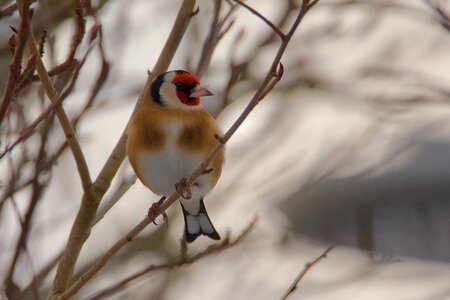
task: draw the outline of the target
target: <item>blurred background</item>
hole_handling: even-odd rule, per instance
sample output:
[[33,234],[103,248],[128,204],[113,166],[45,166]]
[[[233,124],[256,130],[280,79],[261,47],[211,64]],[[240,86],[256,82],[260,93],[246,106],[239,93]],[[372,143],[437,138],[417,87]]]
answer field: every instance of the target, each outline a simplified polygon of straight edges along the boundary
[[[450,299],[450,74],[450,1],[321,0],[304,19],[282,59],[285,69],[283,80],[256,108],[226,146],[228,158],[219,183],[206,200],[209,214],[221,236],[237,237],[257,217],[253,230],[236,245],[203,258],[190,265],[153,272],[110,294],[100,293],[122,279],[150,265],[176,261],[180,255],[180,243],[184,224],[178,203],[169,210],[170,225],[150,226],[118,254],[75,298],[84,299],[279,299],[307,263],[320,255],[329,245],[339,245],[306,275],[291,299],[384,299],[439,300]],[[57,121],[50,115],[29,138],[19,144],[0,160],[0,288],[12,299],[36,299],[36,286],[44,299],[55,272],[55,261],[63,248],[80,203],[82,189],[74,161]],[[90,45],[86,36],[74,56],[80,59],[90,50],[73,90],[64,101],[64,107],[75,126],[93,178],[97,176],[125,127],[151,68],[157,59],[172,25],[181,1],[128,1],[100,0],[91,2],[102,29],[102,52],[98,39]],[[170,69],[184,69],[202,74],[202,83],[216,95],[202,102],[216,118],[225,132],[241,113],[268,70],[280,42],[265,23],[241,7],[234,7],[227,2],[198,0],[199,12],[192,20]],[[89,265],[144,217],[151,203],[158,199],[138,181],[134,181],[131,168],[126,160],[99,208],[103,210],[119,191],[128,191],[96,225],[83,249],[75,273],[79,276]],[[36,37],[46,34],[43,57],[49,69],[66,59],[75,27],[72,1],[35,1],[33,21]],[[49,103],[38,81],[29,81],[13,100],[0,130],[1,153],[15,141],[23,129],[36,119]],[[248,0],[249,4],[287,32],[298,10],[298,1]],[[4,9],[14,2],[2,0],[0,24],[0,87],[4,93],[11,56],[8,44],[11,34],[10,26],[18,27],[18,13],[6,14]],[[209,67],[205,68],[203,46],[208,39],[215,12],[227,32],[214,49]],[[188,248],[189,256],[202,251],[214,242],[202,237]],[[26,250],[16,250],[23,229],[19,220],[27,220]],[[64,72],[53,77],[56,86],[63,87],[71,72]],[[99,93],[92,96],[101,74],[107,75]],[[91,15],[86,20],[87,31],[96,23]]]

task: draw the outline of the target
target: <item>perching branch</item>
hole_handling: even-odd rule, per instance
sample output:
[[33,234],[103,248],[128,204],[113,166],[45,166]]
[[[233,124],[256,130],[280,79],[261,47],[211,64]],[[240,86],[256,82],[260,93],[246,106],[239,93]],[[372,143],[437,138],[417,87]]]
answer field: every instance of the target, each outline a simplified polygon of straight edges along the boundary
[[[295,31],[306,14],[318,1],[314,1],[304,0],[292,26],[289,31],[282,40],[271,66],[246,108],[224,136],[218,139],[218,143],[208,156],[196,170],[185,182],[189,188],[204,172],[208,167],[210,163],[218,153],[224,146],[256,106],[267,94],[281,78],[283,72],[283,68],[280,62],[283,55]],[[158,210],[154,210],[122,238],[118,241],[102,256],[82,275],[80,279],[76,282],[63,294],[61,299],[68,299],[74,295],[96,274],[104,267],[110,258],[135,237],[145,228],[172,205],[179,197],[179,193],[175,192],[165,200]],[[148,81],[146,89],[151,85]]]
[[[49,297],[52,299],[58,299],[67,288],[72,277],[74,268],[83,244],[89,235],[93,220],[95,219],[98,206],[102,198],[110,186],[111,182],[120,166],[125,156],[125,148],[127,136],[125,129],[108,159],[94,183],[95,197],[91,202],[89,194],[85,192],[82,199],[82,203],[72,227],[66,247],[59,264],[58,269],[53,282]],[[167,69],[184,34],[194,12],[195,0],[184,0],[181,6],[171,32],[168,38],[160,56],[152,72],[149,76],[142,94],[137,103],[135,110],[141,105],[143,95],[149,92],[150,85],[155,75],[163,72]]]
[[302,279],[303,279],[307,272],[311,269],[322,260],[327,257],[328,253],[335,248],[334,244],[333,246],[328,247],[322,254],[313,261],[306,264],[305,265],[303,269],[295,279],[287,291],[280,300],[284,300],[286,299],[297,289],[298,285]]

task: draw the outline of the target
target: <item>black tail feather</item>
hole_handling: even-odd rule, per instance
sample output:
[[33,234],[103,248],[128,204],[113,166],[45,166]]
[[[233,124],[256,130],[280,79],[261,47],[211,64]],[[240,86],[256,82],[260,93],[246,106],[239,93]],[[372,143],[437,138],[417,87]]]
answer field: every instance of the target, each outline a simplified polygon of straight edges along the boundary
[[182,208],[184,217],[185,225],[185,237],[187,242],[190,243],[194,241],[197,237],[201,235],[205,235],[215,240],[220,240],[221,238],[215,229],[208,215],[202,198],[200,201],[200,206],[199,211],[197,215],[192,215],[186,211],[182,203],[180,201]]

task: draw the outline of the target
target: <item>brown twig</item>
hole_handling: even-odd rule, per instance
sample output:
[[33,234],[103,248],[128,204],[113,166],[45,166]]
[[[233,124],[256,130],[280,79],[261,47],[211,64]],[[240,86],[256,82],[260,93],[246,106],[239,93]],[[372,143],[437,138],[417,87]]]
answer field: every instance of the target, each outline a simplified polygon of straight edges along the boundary
[[19,75],[21,70],[21,65],[23,54],[26,44],[27,39],[30,31],[30,21],[31,15],[29,5],[30,7],[30,0],[24,0],[22,6],[23,4],[23,13],[20,22],[20,26],[18,34],[18,39],[17,44],[14,49],[14,55],[9,66],[9,72],[5,90],[2,97],[2,102],[0,108],[0,124],[2,123],[5,115],[8,109],[10,103],[15,93]]
[[[35,300],[40,300],[37,283],[36,282],[36,278],[31,259],[31,257],[29,254],[25,241],[22,244],[20,241],[20,247],[24,252],[28,254],[27,256],[29,260],[28,261],[28,262],[32,277],[31,284],[31,289]],[[19,210],[17,206],[14,198],[12,198],[11,201],[12,206],[15,213],[21,226],[22,230],[22,232],[26,232],[29,230],[24,227],[26,226],[20,215]],[[10,282],[6,282],[11,286],[12,286],[12,279]],[[8,294],[8,289],[7,292]]]
[[[75,30],[72,37],[71,45],[69,49],[69,52],[66,59],[61,63],[48,71],[48,76],[52,77],[65,71],[73,66],[76,62],[75,55],[78,48],[82,40],[85,33],[85,24],[84,15],[83,10],[84,12],[82,0],[74,0],[75,24]],[[33,80],[37,80],[41,77],[37,76],[33,76]]]
[[[95,203],[95,195],[89,170],[83,153],[80,145],[77,139],[73,128],[64,110],[61,105],[57,105],[55,108],[56,115],[59,121],[75,160],[85,196],[85,210],[86,208],[86,203]],[[52,103],[58,103],[59,96],[49,76],[38,50],[31,26],[30,24],[30,32],[28,40],[28,45],[30,52],[36,56],[36,69],[45,91],[48,97]],[[72,274],[74,265],[59,265],[63,267],[67,273]],[[86,232],[84,236],[81,237],[87,238],[89,232]],[[19,9],[21,16],[23,12],[19,5]],[[78,245],[74,247],[78,247],[81,249],[82,245]],[[70,276],[65,283],[68,284]],[[78,255],[72,258],[76,260]]]
[[428,0],[424,0],[425,3],[436,12],[438,19],[441,24],[446,30],[450,31],[450,15],[448,11],[442,8],[439,2],[439,1]]
[[236,7],[236,5],[231,6],[231,7],[223,18],[219,20],[222,0],[216,0],[214,3],[214,14],[211,22],[210,29],[208,35],[203,44],[202,50],[200,56],[199,62],[195,72],[200,79],[206,70],[207,70],[211,60],[213,53],[219,42],[232,26],[233,22],[232,20],[226,27],[225,24],[232,14]]
[[[107,80],[110,68],[110,64],[106,58],[106,57],[103,45],[103,35],[102,30],[100,24],[96,23],[90,32],[90,43],[94,39],[98,37],[98,47],[101,59],[101,68],[97,78],[86,103],[83,108],[79,114],[72,122],[75,129],[78,123],[85,114],[93,105],[95,101],[97,96],[101,90],[106,81]],[[95,20],[96,18],[95,14],[94,16]],[[94,10],[91,8],[92,12]]]
[[328,253],[334,249],[335,245],[328,247],[323,253],[314,260],[311,262],[306,263],[304,267],[297,277],[296,277],[291,285],[287,291],[282,297],[281,300],[285,300],[286,299],[297,289],[299,284],[309,270],[310,270],[317,264],[322,260],[327,257]]
[[131,283],[145,275],[147,275],[152,272],[164,270],[172,269],[184,266],[188,266],[194,263],[203,258],[217,253],[235,246],[241,242],[251,231],[254,227],[256,223],[257,219],[255,218],[242,232],[241,234],[232,241],[231,242],[229,236],[225,237],[223,241],[212,245],[205,250],[191,257],[180,257],[177,261],[169,263],[165,263],[160,265],[151,265],[142,270],[131,275],[108,288],[100,292],[89,300],[96,300],[104,298],[124,289]]
[[233,1],[240,5],[244,7],[259,18],[269,26],[273,31],[274,32],[283,40],[287,37],[286,36],[279,27],[278,27],[269,20],[264,16],[260,13],[248,5],[244,2],[240,0],[231,0]]
[[[12,15],[17,9],[17,4],[15,3],[13,3],[0,10],[0,19],[4,17]],[[30,4],[31,4],[37,1],[38,0],[30,0]]]
[[46,109],[29,125],[20,132],[19,137],[0,154],[0,160],[8,153],[12,151],[17,145],[30,137],[35,131],[36,127],[54,111],[57,106],[61,105],[63,101],[71,92],[74,86],[80,70],[84,62],[84,59],[81,63],[77,62],[68,83],[62,92],[57,101],[53,103]]
[[36,207],[45,187],[49,181],[41,182],[38,179],[40,172],[40,165],[46,154],[45,148],[46,148],[47,139],[53,119],[49,119],[46,123],[42,131],[40,139],[41,140],[37,156],[35,160],[34,171],[34,179],[32,182],[32,191],[28,206],[23,221],[21,218],[21,232],[16,244],[14,254],[6,278],[5,285],[7,291],[12,284],[14,272],[21,250],[25,250],[30,230],[32,220]]
[[13,195],[17,192],[27,187],[34,182],[37,178],[39,176],[44,172],[49,170],[56,162],[58,158],[62,155],[67,148],[68,145],[66,140],[58,149],[55,153],[48,157],[44,162],[40,162],[39,166],[40,168],[38,174],[35,174],[30,178],[19,184],[12,187],[1,196],[0,201],[0,207],[4,202],[4,201]]
[[[221,101],[225,107],[230,101],[229,97],[231,90],[235,84],[239,80],[245,80],[248,76],[248,72],[249,66],[251,66],[257,56],[253,55],[257,50],[266,46],[276,41],[275,37],[277,36],[277,32],[270,31],[265,38],[264,38],[258,43],[253,46],[253,50],[249,51],[250,55],[242,62],[236,64],[234,57],[237,56],[231,53],[230,57],[231,57],[229,65],[230,74],[223,92],[222,99]],[[290,17],[294,11],[298,9],[298,6],[295,2],[295,0],[288,0],[280,17],[277,21],[277,28],[283,28],[290,19]],[[234,45],[238,44],[244,35],[244,31],[241,31],[235,38]],[[238,47],[234,47],[234,50],[238,49]],[[229,0],[230,2],[233,0]]]
[[[59,253],[52,258],[40,271],[36,273],[35,280],[37,282],[42,282],[48,275],[53,269],[57,264],[61,256],[62,250],[61,253]],[[26,296],[30,291],[33,287],[33,282],[30,282],[21,292],[21,293],[18,298],[19,299],[28,299]]]
[[[208,156],[196,170],[186,181],[187,186],[191,186],[209,165],[214,158],[224,146],[260,101],[281,78],[279,76],[283,67],[279,67],[281,59],[295,31],[305,15],[318,1],[314,1],[304,0],[292,26],[287,34],[285,39],[282,39],[281,44],[277,52],[270,68],[262,82],[247,106],[239,117],[223,137],[223,143],[218,143]],[[98,272],[103,268],[111,257],[125,245],[133,240],[133,238],[164,212],[179,198],[179,194],[175,191],[165,201],[158,210],[154,210],[123,237],[118,241],[102,256],[82,275],[80,279],[73,284],[62,296],[62,299],[68,299],[74,295]],[[147,88],[151,85],[149,82]]]
[[93,226],[95,226],[106,214],[122,197],[130,188],[135,183],[137,179],[136,175],[133,174],[124,179],[118,186],[116,190],[112,193],[110,198],[103,201],[105,204],[103,207],[101,206],[97,213],[97,215],[94,221],[93,222]]
[[[0,160],[8,153],[12,151],[19,143],[29,138],[33,134],[35,129],[44,119],[48,117],[50,113],[62,104],[62,103],[72,91],[78,78],[79,73],[87,58],[92,48],[89,48],[86,52],[81,61],[75,60],[74,63],[74,68],[71,75],[69,80],[65,87],[59,96],[58,100],[50,105],[47,109],[42,112],[32,123],[21,131],[18,138],[0,154]],[[76,124],[79,120],[82,114],[86,112],[90,107],[94,99],[100,88],[99,86],[95,93],[91,94],[91,96],[87,104],[84,108],[82,112],[75,120],[74,129]],[[103,82],[107,79],[102,77],[106,74],[101,73],[100,75],[103,81]]]

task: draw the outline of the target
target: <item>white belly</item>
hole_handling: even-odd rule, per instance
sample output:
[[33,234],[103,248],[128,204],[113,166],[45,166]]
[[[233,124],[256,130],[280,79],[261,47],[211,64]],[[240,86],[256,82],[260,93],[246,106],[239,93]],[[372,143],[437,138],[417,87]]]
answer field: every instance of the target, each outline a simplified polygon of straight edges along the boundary
[[[177,136],[171,132],[168,137],[176,137],[176,138],[167,138],[165,147],[160,152],[152,154],[140,154],[139,161],[141,175],[145,184],[154,192],[166,196],[170,196],[175,190],[175,184],[185,177],[191,175],[204,159],[204,156],[187,153],[179,149],[176,145]],[[199,199],[211,190],[211,180],[209,175],[202,175],[196,180],[196,185],[191,188],[193,199]],[[173,127],[168,129],[175,129]]]

